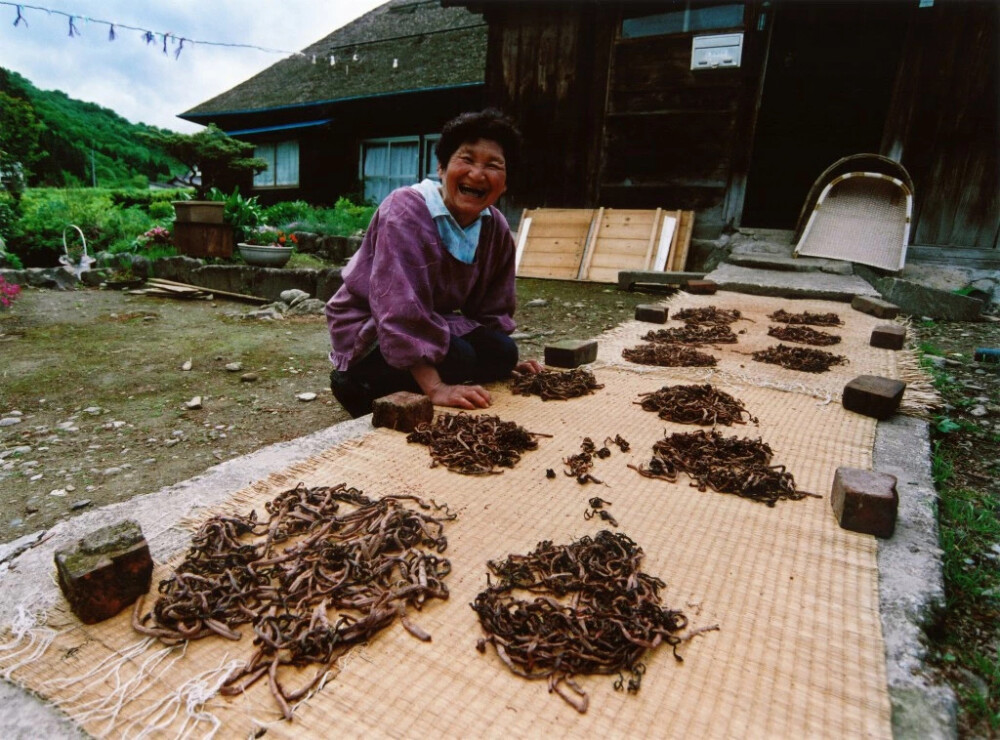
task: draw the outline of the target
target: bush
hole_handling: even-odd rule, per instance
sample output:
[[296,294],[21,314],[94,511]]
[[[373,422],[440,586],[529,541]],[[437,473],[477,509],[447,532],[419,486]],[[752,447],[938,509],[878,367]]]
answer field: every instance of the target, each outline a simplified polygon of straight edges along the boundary
[[174,215],[174,206],[168,201],[155,201],[150,203],[148,210],[148,212],[151,218],[159,220],[166,219],[173,219]]
[[301,200],[285,201],[277,203],[264,209],[262,216],[263,223],[279,226],[288,226],[289,224],[306,221],[315,209],[305,201]]
[[288,230],[308,231],[325,235],[350,236],[365,231],[376,209],[375,205],[357,204],[346,198],[340,197],[332,208],[314,208],[300,201],[277,204],[265,210],[265,221],[271,225]]

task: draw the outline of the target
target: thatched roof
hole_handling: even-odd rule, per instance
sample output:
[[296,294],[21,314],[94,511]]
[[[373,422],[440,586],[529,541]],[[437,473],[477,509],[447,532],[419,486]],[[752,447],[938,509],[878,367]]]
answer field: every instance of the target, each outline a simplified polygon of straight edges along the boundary
[[237,86],[183,113],[179,117],[198,121],[215,115],[250,112],[281,107],[324,103],[369,96],[480,83],[484,82],[486,49],[486,27],[482,17],[458,7],[443,8],[439,0],[391,0],[304,49],[299,55],[284,59]]

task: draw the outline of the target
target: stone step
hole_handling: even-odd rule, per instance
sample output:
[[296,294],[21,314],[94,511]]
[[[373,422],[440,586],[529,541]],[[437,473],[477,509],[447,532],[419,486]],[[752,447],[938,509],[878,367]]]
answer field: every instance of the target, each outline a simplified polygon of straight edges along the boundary
[[759,295],[849,302],[857,295],[879,297],[879,292],[860,276],[835,274],[824,272],[793,272],[777,270],[751,268],[733,264],[724,263],[706,275],[706,279],[716,282],[720,290]]
[[821,272],[842,275],[853,275],[853,265],[849,262],[822,258],[802,257],[797,258],[786,254],[764,253],[733,253],[726,259],[727,263],[749,268],[793,272]]

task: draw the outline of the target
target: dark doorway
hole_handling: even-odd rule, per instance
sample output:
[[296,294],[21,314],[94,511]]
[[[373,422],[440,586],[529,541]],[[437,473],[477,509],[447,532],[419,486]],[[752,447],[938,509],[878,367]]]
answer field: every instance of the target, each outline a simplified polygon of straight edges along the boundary
[[843,156],[866,152],[878,153],[897,70],[911,2],[869,0],[861,2],[776,2],[772,36],[741,224],[763,228],[792,229],[809,189],[824,169]]

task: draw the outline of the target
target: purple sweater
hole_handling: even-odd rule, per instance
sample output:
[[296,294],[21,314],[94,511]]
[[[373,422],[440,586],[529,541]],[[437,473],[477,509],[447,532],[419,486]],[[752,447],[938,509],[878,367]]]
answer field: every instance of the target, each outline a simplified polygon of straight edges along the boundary
[[490,207],[491,217],[484,217],[474,263],[462,264],[444,248],[422,195],[408,186],[394,191],[378,207],[359,249],[342,272],[344,283],[325,306],[332,348],[330,358],[335,368],[343,371],[366,354],[376,342],[389,365],[406,370],[422,362],[438,364],[445,358],[451,335],[463,336],[481,325],[508,333],[514,331],[515,287],[515,248],[507,222],[499,210]]

